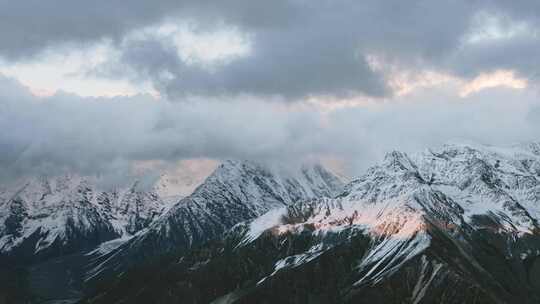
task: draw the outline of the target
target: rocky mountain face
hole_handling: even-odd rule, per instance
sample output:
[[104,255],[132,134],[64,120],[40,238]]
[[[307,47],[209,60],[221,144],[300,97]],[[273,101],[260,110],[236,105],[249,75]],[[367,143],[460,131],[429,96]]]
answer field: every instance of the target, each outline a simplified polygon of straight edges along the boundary
[[[285,303],[540,303],[540,297],[540,143],[501,148],[458,144],[451,144],[438,149],[412,155],[399,152],[388,153],[384,161],[347,185],[338,196],[280,205],[279,200],[273,200],[271,210],[253,220],[235,225],[220,238],[164,261],[133,269],[111,285],[104,286],[86,299],[87,303]],[[158,221],[167,228],[165,216]],[[165,232],[168,228],[156,229],[153,224],[150,229]],[[226,215],[249,214],[243,208],[241,212]],[[257,203],[252,209],[262,211]],[[264,202],[275,196],[264,196]],[[218,206],[210,204],[205,211]],[[188,227],[198,227],[194,222]]]
[[109,251],[96,252],[93,258],[93,267],[88,273],[87,280],[101,280],[104,275],[120,273],[135,264],[140,263],[150,258],[179,251],[184,252],[217,237],[237,223],[255,218],[272,209],[290,205],[296,202],[325,197],[333,197],[341,191],[344,185],[341,180],[319,165],[311,166],[304,166],[298,170],[264,166],[256,163],[244,161],[227,161],[222,164],[189,196],[179,201],[169,210],[157,219],[146,229],[125,243]]

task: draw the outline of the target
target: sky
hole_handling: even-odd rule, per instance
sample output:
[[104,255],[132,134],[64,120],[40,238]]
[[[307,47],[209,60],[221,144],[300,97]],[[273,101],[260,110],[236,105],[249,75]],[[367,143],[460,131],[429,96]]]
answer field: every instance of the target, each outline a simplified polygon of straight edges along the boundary
[[168,170],[191,160],[245,159],[294,165],[309,160],[318,160],[339,167],[351,176],[358,175],[393,150],[412,152],[454,141],[472,141],[484,144],[503,145],[540,140],[540,103],[539,99],[540,65],[540,2],[520,0],[408,1],[297,0],[251,1],[162,0],[146,1],[0,0],[0,178],[0,182],[28,176],[62,174],[66,172],[103,175],[115,181],[138,172],[137,168],[153,163],[156,170]]

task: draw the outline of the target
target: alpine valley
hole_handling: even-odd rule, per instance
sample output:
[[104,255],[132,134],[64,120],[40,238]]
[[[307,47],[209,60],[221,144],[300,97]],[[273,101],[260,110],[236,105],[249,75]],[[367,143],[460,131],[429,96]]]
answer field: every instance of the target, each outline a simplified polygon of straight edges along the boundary
[[0,193],[0,250],[4,273],[0,289],[5,291],[4,302],[23,303],[283,303],[540,303],[540,143],[532,143],[501,147],[459,143],[446,145],[413,154],[395,151],[387,154],[383,161],[351,181],[345,181],[320,165],[306,165],[295,170],[243,161],[224,161],[189,196],[165,198],[154,189],[141,190],[136,186],[102,192],[91,180],[73,176],[36,179]]

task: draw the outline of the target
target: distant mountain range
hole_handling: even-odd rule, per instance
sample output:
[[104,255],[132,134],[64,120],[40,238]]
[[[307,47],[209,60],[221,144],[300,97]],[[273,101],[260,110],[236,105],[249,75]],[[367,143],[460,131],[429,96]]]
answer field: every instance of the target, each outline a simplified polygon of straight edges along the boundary
[[52,180],[34,180],[14,190],[1,192],[0,205],[0,247],[3,258],[26,263],[30,290],[38,294],[34,301],[69,299],[86,303],[454,303],[540,303],[540,143],[498,147],[469,144],[451,144],[410,155],[397,151],[389,153],[381,163],[370,168],[361,176],[347,183],[320,165],[303,166],[296,170],[244,161],[225,161],[188,196],[169,203],[153,190],[139,192],[136,185],[111,192],[98,191],[92,183],[80,178],[59,178]]

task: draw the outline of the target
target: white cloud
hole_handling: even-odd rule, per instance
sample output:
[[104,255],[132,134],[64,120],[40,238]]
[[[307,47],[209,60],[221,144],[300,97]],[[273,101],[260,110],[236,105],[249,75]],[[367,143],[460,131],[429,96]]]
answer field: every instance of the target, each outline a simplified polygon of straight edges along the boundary
[[476,93],[482,90],[490,88],[503,87],[520,90],[527,88],[528,84],[528,80],[524,78],[518,78],[513,71],[505,70],[498,70],[491,73],[482,73],[473,79],[469,82],[464,83],[461,88],[459,94],[461,97],[465,97],[471,94]]
[[114,56],[115,51],[109,42],[104,42],[81,48],[64,48],[47,50],[38,57],[30,61],[16,62],[0,62],[0,73],[17,79],[23,84],[31,89],[32,93],[39,96],[50,96],[59,91],[69,92],[82,96],[129,96],[142,93],[157,94],[149,85],[136,85],[124,79],[110,79],[88,74],[87,71],[92,69]]
[[527,89],[529,82],[527,78],[518,77],[515,71],[502,69],[499,69],[492,72],[484,72],[471,79],[461,77],[447,73],[426,69],[415,70],[408,67],[389,63],[379,56],[373,55],[369,55],[368,61],[373,69],[384,74],[387,82],[394,92],[397,97],[404,97],[407,95],[417,93],[423,90],[438,87],[451,86],[455,88],[459,97],[463,98],[486,89],[491,89],[501,87],[518,90]]
[[479,11],[472,20],[471,30],[464,35],[464,43],[470,44],[483,43],[504,40],[509,40],[520,36],[532,38],[538,38],[540,34],[539,30],[525,21],[523,20],[516,20],[502,13],[491,13],[484,11]]
[[[60,91],[76,94],[80,96],[90,97],[107,96],[132,96],[138,94],[150,94],[159,98],[159,94],[150,83],[143,81],[131,81],[126,78],[117,78],[93,72],[102,65],[117,59],[119,55],[118,45],[105,40],[93,44],[47,49],[38,56],[29,61],[22,61],[12,62],[0,60],[0,73],[15,78],[30,89],[36,96],[50,96]],[[134,31],[126,35],[125,40],[146,38],[150,36],[162,40],[170,39],[176,48],[180,59],[188,64],[199,65],[211,68],[216,65],[225,64],[235,58],[248,55],[251,50],[249,35],[240,32],[236,27],[221,27],[213,31],[203,31],[199,29],[192,23],[175,24],[170,22]],[[173,77],[171,72],[163,71],[162,79]]]
[[225,25],[211,31],[200,30],[195,23],[188,23],[179,24],[170,22],[159,25],[157,29],[153,28],[144,30],[151,35],[153,34],[166,39],[171,39],[176,47],[180,58],[185,62],[189,64],[200,64],[204,65],[221,64],[225,64],[229,61],[235,58],[249,55],[252,50],[251,37],[247,34],[242,32],[237,28]]

